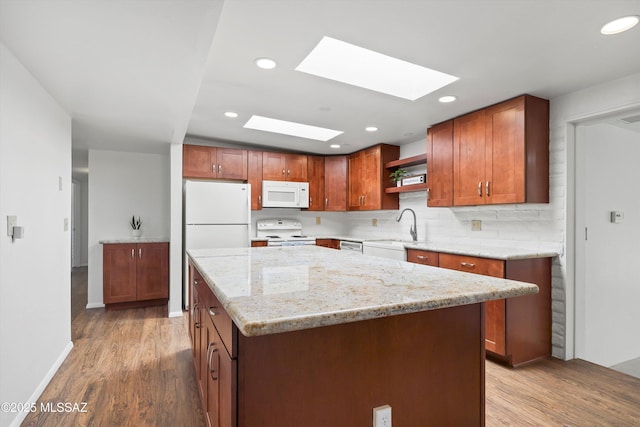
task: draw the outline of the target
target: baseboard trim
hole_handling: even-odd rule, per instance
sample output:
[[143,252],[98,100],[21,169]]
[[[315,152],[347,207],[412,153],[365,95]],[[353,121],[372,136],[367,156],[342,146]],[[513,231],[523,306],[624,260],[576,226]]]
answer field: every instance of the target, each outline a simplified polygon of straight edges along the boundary
[[183,312],[182,310],[180,311],[175,311],[169,312],[168,318],[178,317],[182,317],[183,316]]
[[86,309],[103,308],[106,306],[102,303],[89,303],[86,305]]
[[[71,340],[65,347],[62,352],[51,367],[35,390],[27,401],[28,402],[37,402],[42,393],[71,351],[74,345]],[[30,412],[19,412],[14,420],[10,423],[10,427],[19,427]]]

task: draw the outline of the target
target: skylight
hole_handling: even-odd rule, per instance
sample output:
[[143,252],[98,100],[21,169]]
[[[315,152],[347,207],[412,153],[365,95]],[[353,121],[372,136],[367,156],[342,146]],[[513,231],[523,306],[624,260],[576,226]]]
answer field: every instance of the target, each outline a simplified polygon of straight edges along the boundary
[[343,131],[339,131],[310,125],[270,118],[261,116],[253,115],[243,127],[245,128],[270,132],[311,139],[322,141],[327,141],[343,133]]
[[295,69],[299,71],[402,98],[414,101],[459,79],[453,76],[392,57],[325,36],[311,52]]

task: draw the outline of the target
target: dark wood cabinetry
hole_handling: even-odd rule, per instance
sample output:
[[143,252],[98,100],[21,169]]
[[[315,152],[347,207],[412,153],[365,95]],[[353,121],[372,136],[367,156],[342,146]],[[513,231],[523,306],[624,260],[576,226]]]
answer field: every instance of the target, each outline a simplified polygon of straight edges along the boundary
[[142,302],[151,303],[167,303],[169,288],[169,243],[134,243],[132,244],[103,244],[103,300],[105,305],[114,307],[118,304]]
[[348,178],[347,169],[347,156],[326,156],[325,161],[324,186],[325,193],[324,208],[325,211],[347,211],[347,182]]
[[307,171],[307,175],[309,183],[309,204],[308,211],[321,211],[325,210],[324,204],[325,196],[325,158],[322,156],[308,156]]
[[489,356],[514,366],[550,356],[551,352],[551,258],[539,258],[508,260],[503,260],[412,249],[407,249],[407,261],[489,276],[533,283],[539,287],[539,294],[485,302],[485,348]]
[[427,177],[427,205],[431,207],[449,206],[453,206],[453,121],[449,121],[436,125],[428,129],[427,136],[427,168],[428,172]]
[[263,160],[263,153],[260,151],[247,151],[248,163],[248,170],[247,174],[248,178],[248,182],[251,186],[251,210],[262,210],[262,194]]
[[398,194],[385,193],[385,189],[395,185],[389,178],[385,165],[389,162],[399,158],[399,147],[385,144],[379,145],[357,152],[348,156],[348,210],[365,210],[398,209],[399,205]]
[[547,203],[549,199],[549,157],[548,153],[549,137],[549,105],[547,100],[525,95],[454,119],[453,180],[454,189],[453,206],[470,205],[516,203]]
[[316,239],[316,246],[320,246],[329,248],[334,249],[340,249],[340,240],[334,239]]
[[307,181],[307,155],[286,153],[270,152],[263,152],[263,165],[262,176],[263,180],[286,181],[290,181],[303,182]]
[[268,246],[268,241],[266,240],[252,240],[251,243],[251,247],[264,247]]
[[190,145],[183,145],[183,177],[190,178],[247,180],[247,150],[217,147]]

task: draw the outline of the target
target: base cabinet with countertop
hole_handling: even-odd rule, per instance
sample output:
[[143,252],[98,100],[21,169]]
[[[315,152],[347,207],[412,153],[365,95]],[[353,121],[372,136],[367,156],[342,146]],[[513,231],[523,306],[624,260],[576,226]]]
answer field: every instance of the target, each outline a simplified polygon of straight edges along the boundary
[[485,346],[488,356],[506,363],[512,367],[551,355],[551,257],[503,260],[414,249],[407,249],[407,260],[411,262],[494,277],[521,281],[536,284],[540,290],[537,294],[514,298],[489,301],[485,302]]
[[169,243],[164,242],[154,243],[103,243],[103,299],[105,306],[110,307],[157,304],[167,303],[169,291]]
[[326,239],[322,238],[317,238],[316,241],[316,245],[333,249],[340,249],[340,240],[327,238]]
[[[531,294],[535,288],[528,284],[491,278],[476,279],[455,273],[461,277],[418,269],[411,265],[383,259],[368,264],[365,257],[348,257],[313,246],[237,250],[219,249],[189,251],[190,286],[199,300],[194,303],[202,314],[192,316],[191,323],[203,318],[204,326],[189,328],[195,341],[200,336],[200,360],[195,356],[204,411],[210,425],[226,427],[266,427],[299,426],[311,427],[372,425],[372,408],[387,404],[393,408],[393,423],[399,426],[438,425],[484,426],[485,412],[484,302],[488,298]],[[444,280],[451,285],[446,295],[436,295]],[[395,268],[400,268],[405,283],[398,283]],[[396,287],[397,292],[382,292],[390,286]],[[309,272],[301,277],[299,266]]]

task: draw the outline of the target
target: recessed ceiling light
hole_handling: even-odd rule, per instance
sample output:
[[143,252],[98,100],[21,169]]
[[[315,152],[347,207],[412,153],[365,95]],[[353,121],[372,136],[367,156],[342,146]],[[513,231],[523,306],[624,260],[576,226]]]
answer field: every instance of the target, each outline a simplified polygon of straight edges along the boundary
[[347,43],[342,41],[325,36],[312,51],[295,69],[302,72],[410,100],[415,100],[459,79],[453,76]]
[[373,126],[369,126],[364,129],[368,132],[375,132],[379,129],[377,127]]
[[224,113],[225,116],[229,118],[237,118],[238,116],[238,114],[234,112],[230,111],[228,111]]
[[621,18],[614,20],[604,25],[601,29],[601,33],[605,35],[609,35],[616,34],[626,31],[634,27],[640,21],[640,17],[636,16],[626,16]]
[[330,148],[334,148],[335,149],[340,148],[340,145],[338,144],[332,144],[331,143]]
[[271,69],[275,68],[277,64],[274,60],[270,58],[262,57],[263,58],[258,58],[254,61],[258,67],[262,69]]
[[246,128],[276,133],[322,141],[327,141],[344,132],[320,127],[282,120],[253,115],[243,127]]
[[449,103],[455,101],[457,98],[454,96],[444,96],[439,98],[439,102],[444,103]]

